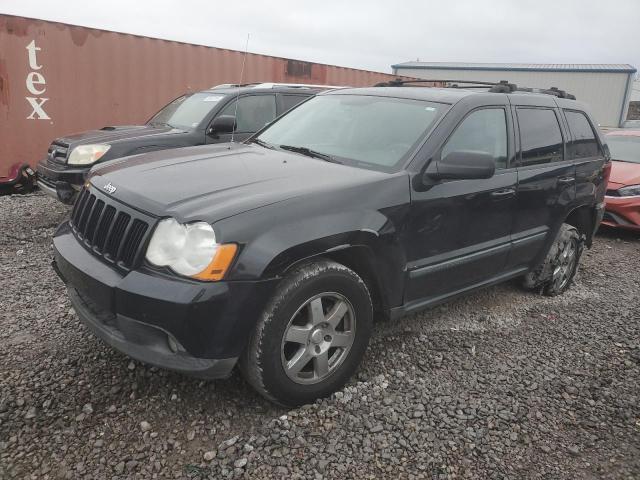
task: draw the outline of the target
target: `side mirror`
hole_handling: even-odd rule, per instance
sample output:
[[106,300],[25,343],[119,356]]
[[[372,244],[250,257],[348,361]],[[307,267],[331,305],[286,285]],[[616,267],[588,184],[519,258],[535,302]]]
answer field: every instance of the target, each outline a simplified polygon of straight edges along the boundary
[[495,159],[490,155],[482,152],[466,151],[455,151],[436,162],[431,162],[425,173],[429,178],[436,179],[487,179],[492,177],[495,172]]
[[214,119],[207,133],[209,135],[213,134],[228,133],[232,132],[237,128],[236,117],[232,115],[221,115]]

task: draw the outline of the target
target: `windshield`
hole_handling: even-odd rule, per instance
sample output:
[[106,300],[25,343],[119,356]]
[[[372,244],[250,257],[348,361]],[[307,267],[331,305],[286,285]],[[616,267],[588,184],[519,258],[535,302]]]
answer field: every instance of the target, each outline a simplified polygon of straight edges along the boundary
[[626,136],[617,136],[611,135],[606,137],[607,143],[613,160],[636,163],[640,163],[640,137]]
[[362,167],[390,171],[400,164],[429,128],[445,109],[445,105],[423,101],[388,97],[334,94],[319,96],[307,101],[284,116],[256,138],[260,141],[278,147],[285,146],[288,150],[311,151],[319,157],[325,155],[336,161]]
[[162,124],[177,128],[186,129],[191,129],[197,127],[207,115],[226,95],[220,94],[213,94],[205,92],[185,95],[176,99],[167,105],[149,120],[148,124]]

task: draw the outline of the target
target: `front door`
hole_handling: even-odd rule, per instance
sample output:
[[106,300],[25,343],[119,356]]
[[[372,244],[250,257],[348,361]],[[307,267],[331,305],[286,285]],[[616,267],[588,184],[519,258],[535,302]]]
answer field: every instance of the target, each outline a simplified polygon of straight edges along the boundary
[[218,133],[214,132],[207,135],[206,143],[218,143],[229,142],[233,139],[234,143],[244,141],[267,124],[276,118],[276,101],[275,94],[257,94],[253,95],[242,95],[236,100],[230,101],[215,117],[224,115],[235,116],[237,125],[236,130],[233,134],[229,133]]
[[500,275],[504,270],[510,247],[510,235],[514,212],[517,177],[515,169],[508,167],[513,150],[511,114],[506,106],[487,106],[472,111],[459,124],[434,159],[443,158],[453,151],[472,151],[490,154],[496,162],[496,173],[492,178],[477,180],[441,180],[425,189],[413,189],[409,226],[404,236],[408,275],[405,303],[410,310],[412,304],[420,304],[446,296]]

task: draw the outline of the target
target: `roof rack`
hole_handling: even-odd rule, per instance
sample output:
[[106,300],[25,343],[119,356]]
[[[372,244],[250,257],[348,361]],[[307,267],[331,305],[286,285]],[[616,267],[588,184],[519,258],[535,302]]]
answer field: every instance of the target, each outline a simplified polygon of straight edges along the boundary
[[235,84],[222,84],[211,87],[211,89],[236,88],[244,87],[259,88],[276,88],[280,87],[287,88],[298,88],[303,89],[318,88],[327,89],[346,88],[343,86],[321,85],[313,84],[280,83],[268,82],[255,82],[257,83]]
[[255,83],[235,84],[227,83],[225,84],[221,84],[210,87],[211,90],[229,88],[233,88],[246,87],[256,85],[259,83]]
[[346,88],[343,86],[321,85],[315,84],[307,84],[285,83],[274,83],[268,82],[270,83],[261,83],[257,84],[252,88],[276,88],[280,87],[297,88],[318,88],[327,89]]
[[440,84],[438,88],[460,88],[464,89],[483,88],[487,89],[490,93],[510,93],[522,91],[526,92],[546,94],[562,98],[576,100],[575,96],[567,92],[556,87],[552,87],[545,89],[526,87],[520,87],[503,79],[498,82],[492,82],[468,80],[434,79],[425,79],[403,80],[398,78],[387,82],[382,82],[374,85],[374,87],[395,87],[423,83]]

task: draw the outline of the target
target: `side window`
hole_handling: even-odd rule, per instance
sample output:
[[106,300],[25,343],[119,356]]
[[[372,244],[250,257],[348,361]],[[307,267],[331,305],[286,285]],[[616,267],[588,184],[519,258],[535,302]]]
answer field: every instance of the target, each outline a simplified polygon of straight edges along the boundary
[[574,159],[595,157],[601,154],[599,145],[590,123],[584,113],[575,111],[565,110],[564,112],[572,135],[572,139],[568,146],[568,153],[569,159]]
[[285,112],[297,105],[309,97],[305,96],[295,95],[282,95],[281,98],[283,110],[281,111]]
[[522,153],[521,160],[522,165],[532,165],[563,161],[563,138],[556,114],[552,109],[538,108],[517,108],[517,116],[520,129],[520,137]]
[[456,151],[470,151],[486,153],[494,158],[497,169],[507,168],[507,130],[505,110],[501,108],[488,108],[475,111],[465,118],[458,126],[443,148],[441,154],[441,158],[445,158],[450,153]]
[[237,101],[237,115],[236,112],[236,100],[232,101],[221,111],[219,115],[232,115],[236,114],[237,132],[242,133],[252,133],[257,131],[269,122],[275,119],[276,115],[275,95],[252,95],[240,97]]

